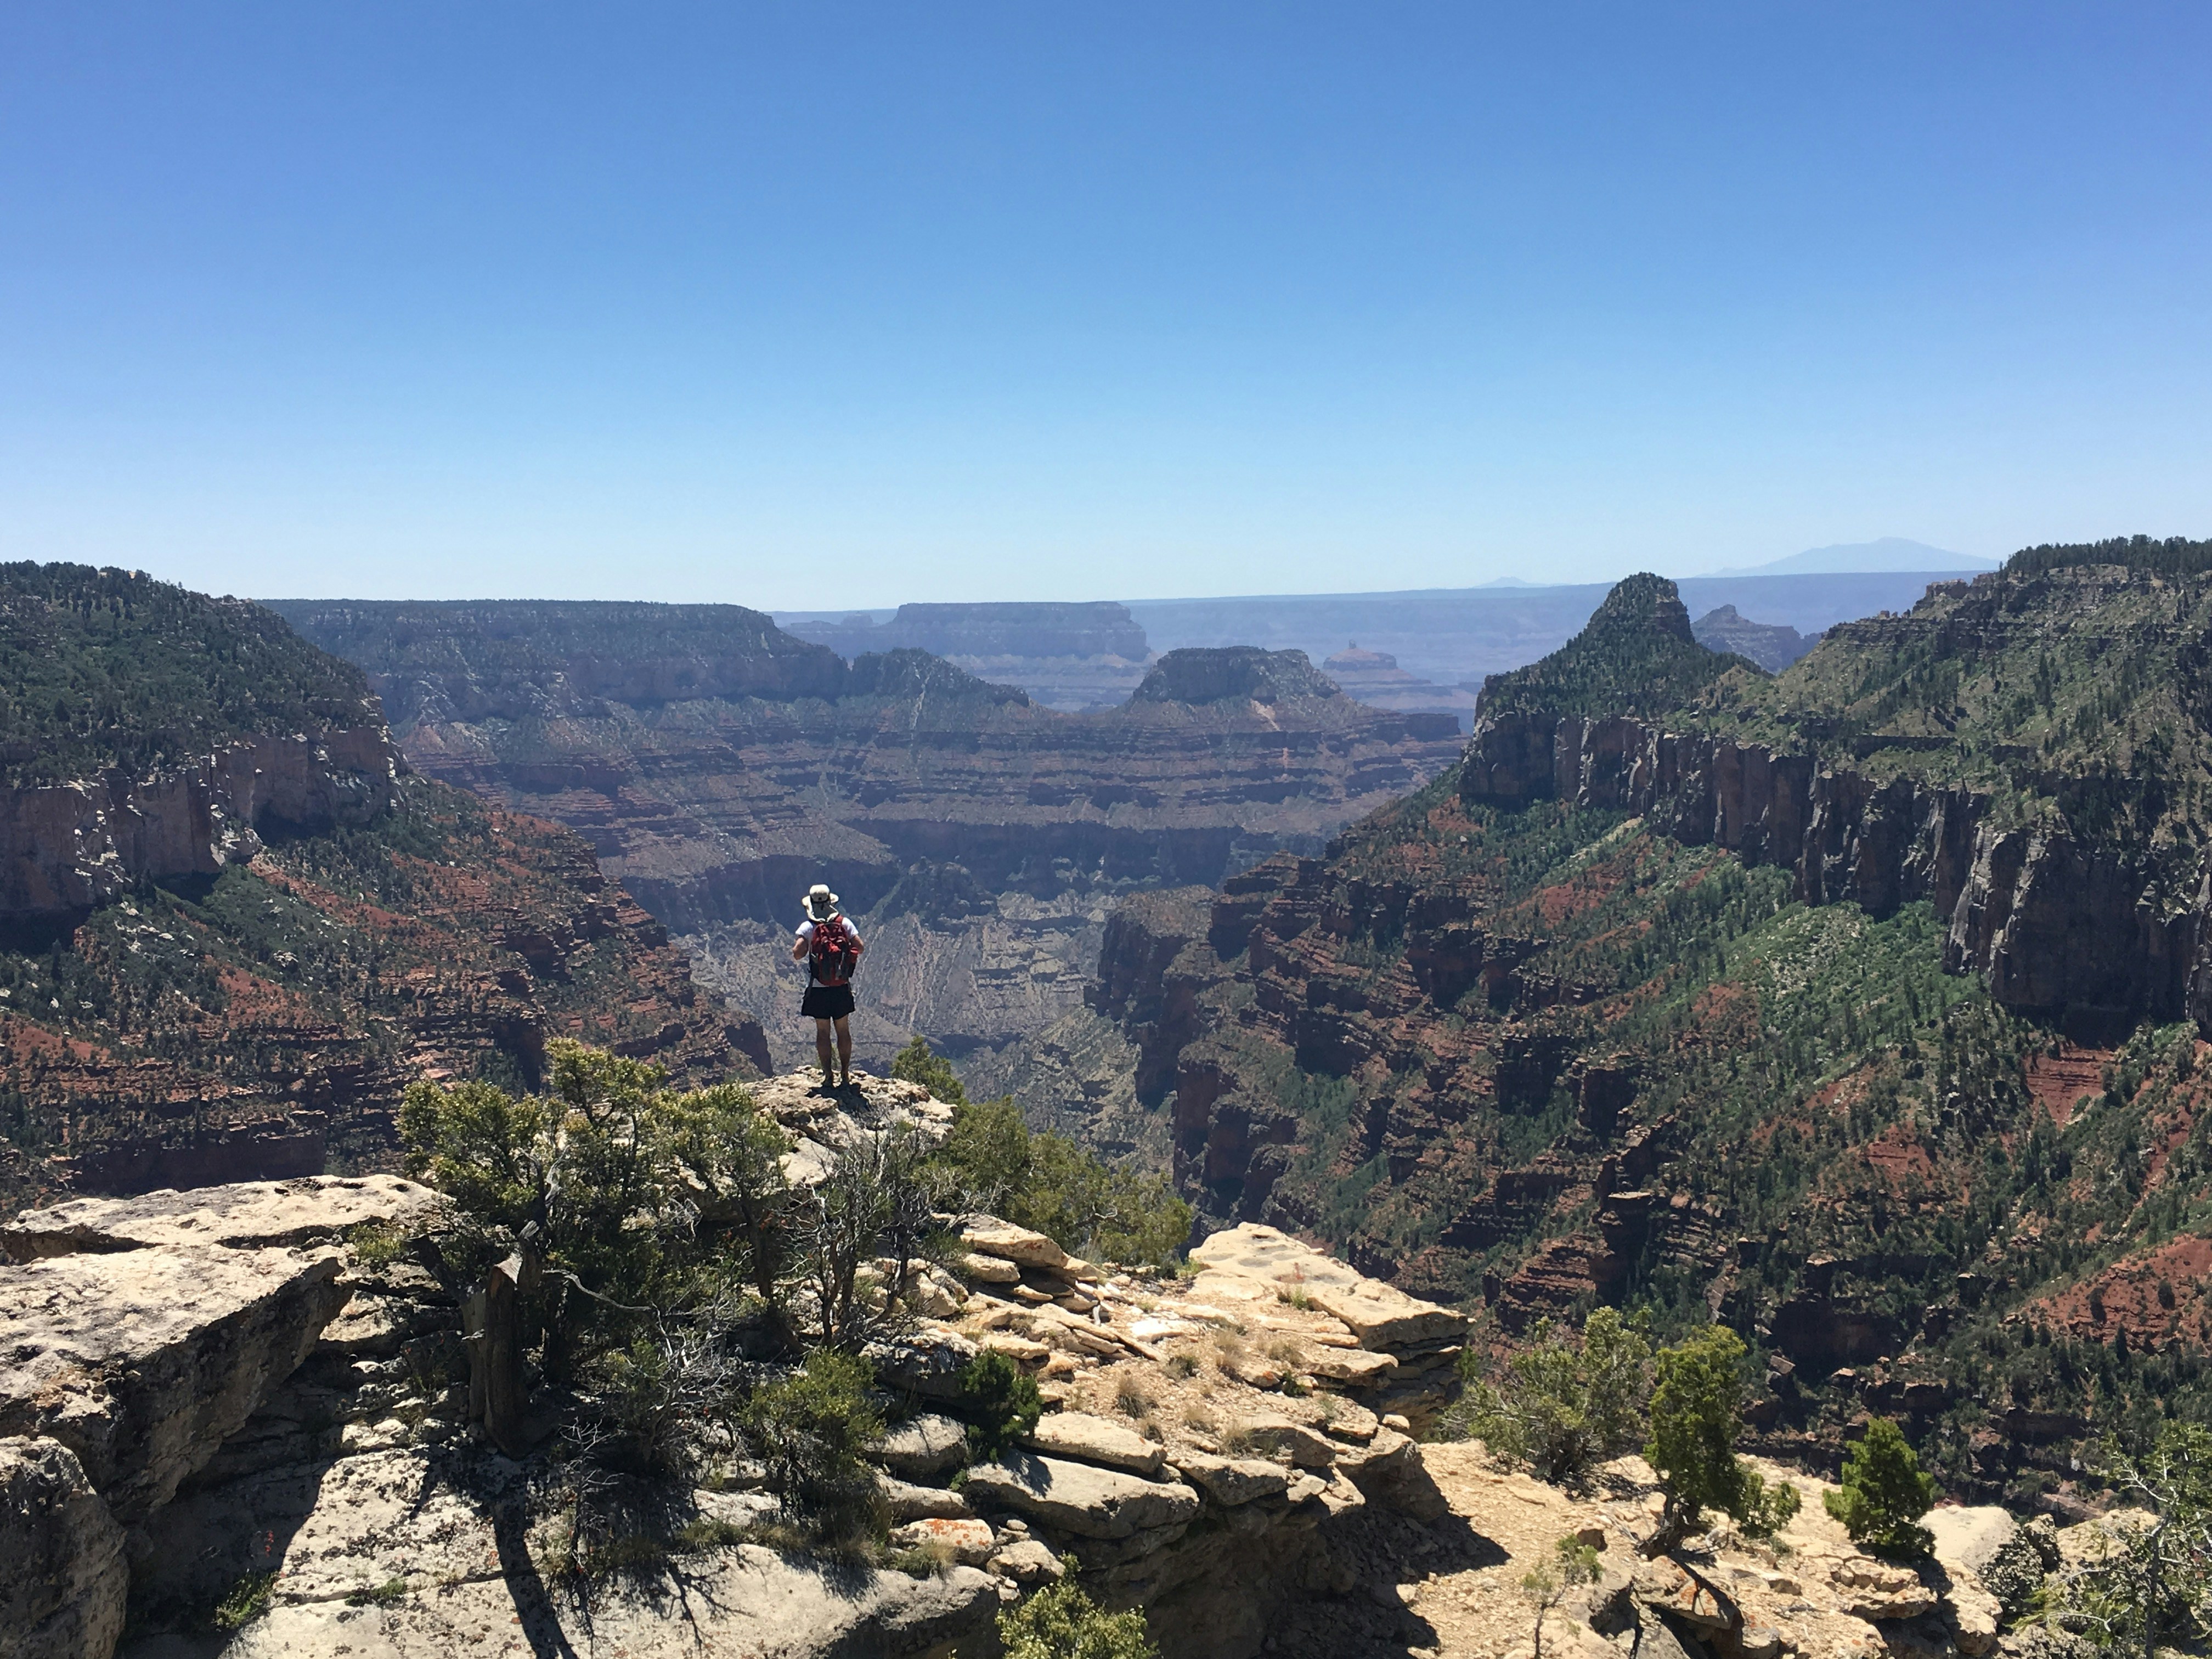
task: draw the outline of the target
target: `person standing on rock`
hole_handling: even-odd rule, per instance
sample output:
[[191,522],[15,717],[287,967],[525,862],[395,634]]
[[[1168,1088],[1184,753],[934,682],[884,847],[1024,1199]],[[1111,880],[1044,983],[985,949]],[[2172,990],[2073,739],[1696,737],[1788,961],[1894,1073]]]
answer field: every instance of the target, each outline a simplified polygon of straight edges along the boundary
[[[809,964],[809,982],[802,1001],[801,1015],[816,1020],[817,1053],[825,1086],[849,1086],[852,1041],[848,1021],[856,1004],[849,981],[865,945],[857,932],[838,911],[838,898],[826,884],[817,883],[810,889],[804,901],[805,919],[798,928],[791,956]],[[837,1066],[832,1073],[833,1032]]]

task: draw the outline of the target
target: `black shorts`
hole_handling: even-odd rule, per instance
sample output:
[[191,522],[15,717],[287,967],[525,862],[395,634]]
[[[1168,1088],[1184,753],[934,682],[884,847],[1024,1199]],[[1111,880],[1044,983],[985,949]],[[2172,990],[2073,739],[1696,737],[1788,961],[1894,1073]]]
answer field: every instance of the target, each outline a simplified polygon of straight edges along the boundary
[[822,1019],[833,1019],[849,1016],[854,1010],[856,1002],[850,985],[829,985],[816,983],[809,986],[805,994],[800,1011],[801,1016]]

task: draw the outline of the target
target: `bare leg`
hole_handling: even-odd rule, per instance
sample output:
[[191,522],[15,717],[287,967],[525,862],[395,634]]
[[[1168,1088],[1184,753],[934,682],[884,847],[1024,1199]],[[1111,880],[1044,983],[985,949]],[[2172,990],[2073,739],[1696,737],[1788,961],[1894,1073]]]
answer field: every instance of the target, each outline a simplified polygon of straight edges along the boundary
[[839,1017],[835,1023],[836,1036],[841,1076],[841,1086],[850,1086],[850,1064],[853,1048],[853,1041],[848,1024],[848,1017]]
[[[827,1019],[817,1019],[817,1042],[818,1060],[823,1074],[823,1083],[826,1087],[834,1083],[832,1055],[832,1023]],[[846,1046],[849,1052],[849,1038]],[[837,1022],[840,1026],[844,1023],[841,1020]]]

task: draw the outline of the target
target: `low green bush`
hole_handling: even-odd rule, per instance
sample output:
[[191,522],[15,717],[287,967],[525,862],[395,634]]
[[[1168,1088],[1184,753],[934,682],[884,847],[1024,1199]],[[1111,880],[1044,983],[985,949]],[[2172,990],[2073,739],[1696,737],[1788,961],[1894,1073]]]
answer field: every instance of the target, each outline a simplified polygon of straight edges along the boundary
[[1579,1344],[1556,1334],[1548,1320],[1539,1322],[1529,1346],[1509,1359],[1498,1381],[1477,1380],[1446,1419],[1447,1432],[1478,1437],[1495,1457],[1528,1467],[1541,1480],[1579,1487],[1601,1462],[1638,1449],[1643,1437],[1644,1406],[1650,1392],[1650,1346],[1640,1327],[1623,1320],[1616,1310],[1600,1308],[1589,1315]]
[[996,1625],[1008,1659],[1158,1659],[1158,1650],[1150,1638],[1141,1613],[1132,1610],[1111,1614],[1100,1608],[1072,1578],[1064,1578],[1041,1590],[1024,1603],[999,1613]]
[[876,1473],[866,1455],[883,1433],[883,1420],[866,1398],[872,1376],[865,1361],[832,1350],[818,1349],[808,1355],[802,1368],[756,1390],[742,1413],[741,1431],[751,1453],[764,1467],[764,1486],[781,1501],[786,1521],[809,1547],[833,1551],[853,1549],[884,1534],[885,1521]]
[[894,1074],[922,1083],[956,1108],[951,1131],[933,1158],[966,1206],[1046,1234],[1071,1252],[1119,1261],[1166,1264],[1188,1238],[1193,1213],[1190,1205],[1176,1197],[1164,1179],[1115,1168],[1062,1134],[1031,1132],[1012,1098],[969,1102],[949,1065],[917,1036],[894,1062]]

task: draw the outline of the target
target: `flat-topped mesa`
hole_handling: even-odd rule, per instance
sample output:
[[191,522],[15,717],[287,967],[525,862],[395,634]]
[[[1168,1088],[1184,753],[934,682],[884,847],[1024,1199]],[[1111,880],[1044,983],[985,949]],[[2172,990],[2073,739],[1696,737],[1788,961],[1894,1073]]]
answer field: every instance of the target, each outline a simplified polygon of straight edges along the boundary
[[1692,623],[1694,637],[1711,650],[1742,656],[1771,673],[1778,673],[1801,658],[1818,642],[1819,635],[1806,636],[1787,624],[1761,623],[1742,616],[1734,605],[1723,605]]
[[266,604],[321,649],[365,668],[392,724],[403,732],[423,720],[526,720],[596,699],[643,705],[709,697],[757,697],[774,701],[836,696],[846,688],[846,666],[831,651],[783,633],[765,614],[737,605],[538,600],[431,601],[278,600]]
[[1150,653],[1145,633],[1124,605],[1112,602],[1066,603],[1003,602],[965,604],[906,604],[881,631],[900,645],[913,646],[951,658],[1085,658],[1110,656],[1140,664]]
[[1158,660],[1132,697],[1133,704],[1181,703],[1203,705],[1232,702],[1271,704],[1301,700],[1343,700],[1343,692],[1333,681],[1314,668],[1304,650],[1273,651],[1240,646],[1215,647],[1188,647],[1167,653]]

